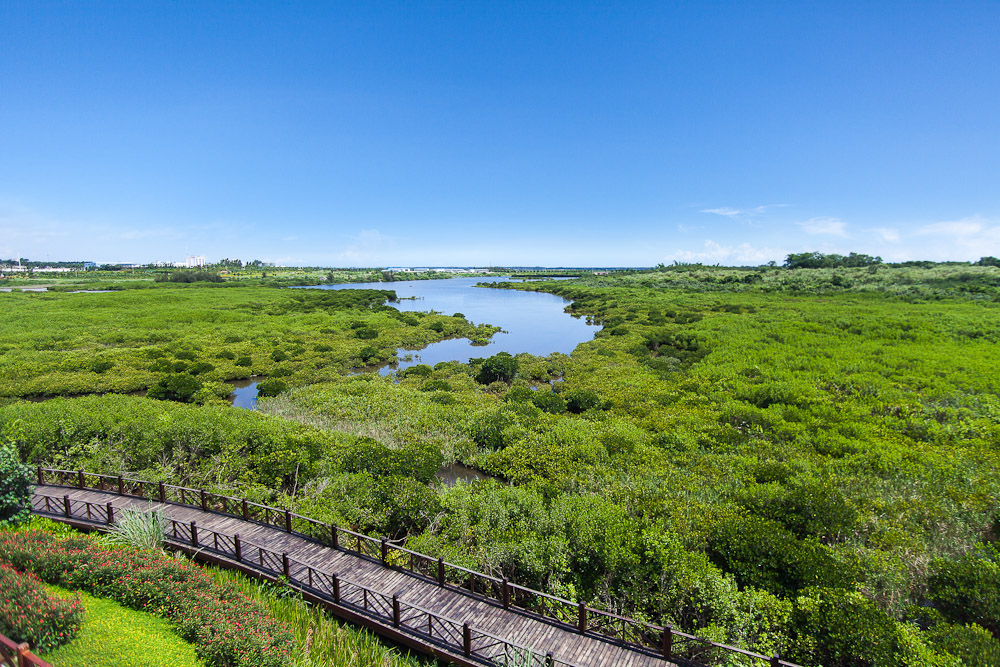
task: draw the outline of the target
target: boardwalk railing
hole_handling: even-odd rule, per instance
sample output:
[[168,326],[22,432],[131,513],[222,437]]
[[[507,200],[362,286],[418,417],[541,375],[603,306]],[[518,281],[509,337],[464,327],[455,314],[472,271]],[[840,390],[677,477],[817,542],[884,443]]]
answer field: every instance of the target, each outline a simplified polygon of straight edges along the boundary
[[[237,517],[269,526],[372,560],[380,561],[383,566],[408,571],[448,587],[465,589],[472,594],[498,601],[505,608],[522,610],[572,628],[582,634],[608,639],[669,660],[679,658],[698,661],[716,655],[737,654],[749,659],[752,663],[772,667],[800,667],[775,656],[767,656],[702,638],[665,626],[657,625],[618,615],[532,589],[393,544],[385,538],[378,539],[332,524],[327,524],[293,512],[203,490],[116,476],[37,467],[37,484],[104,491],[162,502],[180,504]],[[91,510],[100,522],[100,508]],[[109,504],[104,510],[105,522],[111,509]]]
[[4,635],[0,634],[0,667],[53,667],[50,664],[39,658],[30,652],[28,644],[24,643],[18,644]]
[[[476,628],[465,622],[459,622],[417,605],[400,600],[397,595],[387,595],[345,578],[302,562],[284,553],[280,553],[241,539],[238,533],[231,535],[200,526],[196,523],[168,519],[166,541],[218,555],[236,562],[243,570],[263,573],[277,579],[283,576],[288,585],[326,601],[418,637],[425,644],[438,646],[483,663],[505,667],[578,667],[574,664],[557,659],[550,653],[541,655],[528,648]],[[35,494],[32,501],[33,510],[40,514],[101,524],[114,523],[114,513],[109,504],[102,504],[62,497]]]

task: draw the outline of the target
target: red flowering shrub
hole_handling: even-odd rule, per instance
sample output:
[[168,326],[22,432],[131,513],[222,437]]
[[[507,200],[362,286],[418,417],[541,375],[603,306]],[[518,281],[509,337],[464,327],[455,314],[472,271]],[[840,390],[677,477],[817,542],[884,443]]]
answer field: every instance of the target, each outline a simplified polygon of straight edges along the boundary
[[268,615],[260,605],[228,587],[215,584],[208,575],[195,566],[159,553],[109,545],[88,536],[60,537],[39,531],[23,531],[15,533],[0,534],[0,560],[20,569],[34,572],[43,580],[117,601],[128,607],[166,618],[175,624],[181,636],[194,644],[199,655],[211,667],[275,667],[288,664],[293,637],[286,627]]
[[0,633],[19,643],[26,642],[37,652],[43,652],[70,641],[79,629],[83,614],[83,608],[79,599],[70,600],[49,596],[38,578],[31,574],[21,573],[8,566],[0,564]]

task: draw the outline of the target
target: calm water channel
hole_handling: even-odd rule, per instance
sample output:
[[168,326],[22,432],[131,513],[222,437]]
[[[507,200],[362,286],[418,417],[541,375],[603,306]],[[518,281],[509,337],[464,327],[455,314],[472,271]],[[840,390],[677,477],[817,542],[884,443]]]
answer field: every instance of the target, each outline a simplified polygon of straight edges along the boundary
[[393,371],[422,363],[432,365],[444,361],[468,362],[470,358],[487,357],[502,351],[514,354],[523,352],[543,356],[556,352],[570,354],[578,344],[593,339],[595,327],[564,312],[568,300],[550,294],[475,287],[478,282],[506,282],[506,277],[465,277],[453,279],[364,283],[311,287],[317,289],[377,289],[394,290],[401,301],[391,304],[400,311],[435,311],[446,314],[462,313],[470,322],[491,324],[502,327],[487,346],[473,346],[467,339],[453,339],[434,343],[418,351],[398,350],[400,360],[409,355],[413,359],[382,367],[379,372],[385,375]]

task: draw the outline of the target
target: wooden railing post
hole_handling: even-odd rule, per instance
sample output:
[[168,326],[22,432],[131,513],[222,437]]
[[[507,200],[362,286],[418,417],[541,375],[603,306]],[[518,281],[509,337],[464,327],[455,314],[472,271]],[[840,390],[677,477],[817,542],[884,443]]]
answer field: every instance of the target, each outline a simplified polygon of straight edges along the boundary
[[463,624],[463,645],[464,655],[468,658],[471,654],[472,643],[471,634],[471,628],[467,622]]
[[284,513],[285,523],[285,528],[286,532],[291,533],[292,531],[292,518],[291,513],[289,509],[285,509]]
[[332,582],[333,596],[336,604],[340,604],[341,599],[340,592],[340,584],[338,576],[335,574],[331,576]]
[[243,499],[241,503],[242,517],[244,521],[249,521],[249,509],[247,500]]
[[388,547],[386,538],[382,536],[380,544],[380,556],[382,565],[387,566]]
[[470,572],[468,580],[468,588],[471,593],[475,594],[475,575]]
[[82,469],[78,471],[78,488],[81,489],[85,488],[84,472]]
[[770,667],[780,667],[780,659],[779,655],[773,655],[770,659]]
[[584,603],[579,603],[578,608],[578,631],[582,634],[586,633],[587,627],[587,609]]
[[198,547],[198,541],[196,521],[191,521],[190,524],[191,542],[193,547]]
[[670,661],[672,657],[673,635],[671,625],[666,625],[663,629],[661,640],[661,645],[663,660]]
[[118,491],[118,495],[124,495],[124,480],[122,475],[118,475],[117,479]]
[[443,587],[445,584],[445,571],[443,558],[439,557],[437,564],[437,573],[438,585]]
[[44,485],[44,476],[43,469],[40,465],[37,468],[37,482],[39,486]]
[[114,522],[114,509],[112,503],[108,502],[106,506],[107,516],[107,524],[111,526]]
[[201,508],[203,511],[207,511],[207,495],[204,489],[200,489],[200,498]]
[[554,667],[554,656],[552,652],[547,652],[545,661],[546,667]]
[[28,643],[21,643],[16,647],[17,657],[17,667],[29,667],[34,663],[29,661],[27,654],[30,652]]
[[392,602],[393,626],[398,628],[400,625],[400,619],[401,615],[400,608],[400,604],[397,595],[394,594],[392,597]]
[[331,538],[332,548],[339,551],[339,538],[338,529],[335,524],[330,524],[331,532]]
[[161,503],[166,503],[166,497],[165,484],[161,481],[158,485],[158,491],[159,499]]
[[510,609],[510,588],[508,579],[504,578],[502,582],[502,604],[505,609]]
[[242,558],[241,539],[238,533],[234,535],[234,542],[235,558],[238,562],[242,562]]
[[69,495],[64,495],[64,514],[67,518],[71,517],[71,503]]
[[282,558],[283,574],[286,579],[291,580],[290,569],[290,562],[289,557],[287,553],[283,553]]

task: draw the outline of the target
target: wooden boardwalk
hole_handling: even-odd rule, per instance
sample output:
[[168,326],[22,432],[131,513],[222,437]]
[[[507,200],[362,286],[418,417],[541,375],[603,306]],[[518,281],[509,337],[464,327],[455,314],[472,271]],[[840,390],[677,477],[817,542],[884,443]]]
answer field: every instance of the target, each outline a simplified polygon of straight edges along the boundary
[[578,667],[614,665],[625,667],[664,667],[678,665],[654,655],[652,651],[579,630],[572,625],[513,608],[450,583],[443,586],[431,578],[358,553],[321,544],[278,527],[181,504],[162,503],[109,491],[42,485],[35,488],[33,512],[85,527],[106,528],[109,505],[114,519],[126,508],[162,510],[169,523],[167,540],[200,558],[271,578],[286,574],[309,598],[327,605],[335,615],[364,624],[385,637],[458,664],[545,665]]

